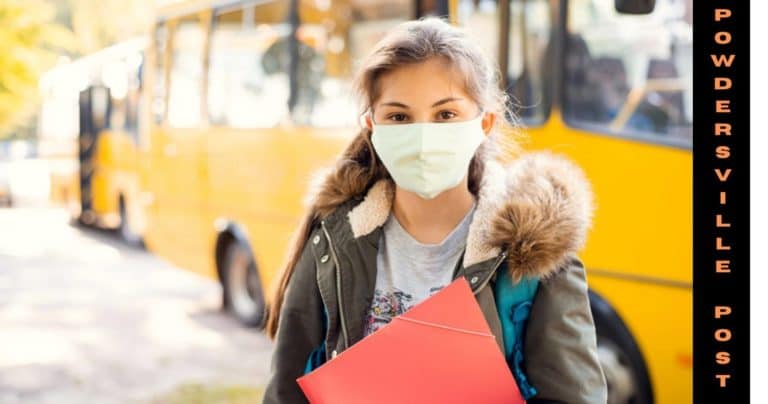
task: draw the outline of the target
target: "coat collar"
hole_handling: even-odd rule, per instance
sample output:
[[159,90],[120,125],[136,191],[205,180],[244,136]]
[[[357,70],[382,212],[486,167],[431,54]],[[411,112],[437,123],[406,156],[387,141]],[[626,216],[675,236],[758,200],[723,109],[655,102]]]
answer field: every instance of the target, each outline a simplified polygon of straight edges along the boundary
[[[523,276],[544,278],[554,273],[567,262],[569,255],[577,253],[584,245],[593,215],[593,199],[591,187],[582,170],[574,163],[561,155],[548,152],[532,152],[524,154],[506,165],[493,161],[487,161],[477,196],[477,207],[470,225],[466,248],[462,260],[463,269],[494,258],[506,249],[508,269],[513,280],[517,281]],[[371,235],[384,224],[390,213],[395,189],[394,182],[387,178],[378,180],[362,195],[335,195],[334,202],[322,201],[320,191],[310,195],[310,203],[323,203],[326,208],[347,203],[347,209],[337,213],[344,214],[352,238],[359,239]],[[344,189],[343,176],[331,171],[316,177],[322,180],[321,188]]]

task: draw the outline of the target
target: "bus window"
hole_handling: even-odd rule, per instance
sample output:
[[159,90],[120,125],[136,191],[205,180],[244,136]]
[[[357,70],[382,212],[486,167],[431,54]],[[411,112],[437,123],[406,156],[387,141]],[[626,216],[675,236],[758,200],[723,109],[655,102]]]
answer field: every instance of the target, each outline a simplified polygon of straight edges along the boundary
[[117,60],[111,60],[105,63],[102,72],[102,81],[110,90],[110,113],[108,127],[114,131],[123,131],[126,125],[127,113],[126,97],[128,86],[128,74],[124,60]]
[[357,105],[352,97],[351,78],[357,64],[388,29],[411,18],[415,13],[413,1],[408,0],[391,1],[349,2],[327,2],[301,1],[299,11],[301,23],[297,32],[299,62],[295,80],[297,91],[292,117],[297,124],[321,127],[342,127],[356,124]]
[[470,35],[474,36],[487,55],[496,63],[498,63],[499,43],[499,31],[498,8],[496,0],[461,0],[458,5],[458,21],[459,25],[465,28]]
[[552,70],[550,53],[552,49],[551,42],[552,27],[550,2],[546,0],[510,0],[508,56],[507,62],[507,88],[514,112],[529,126],[544,123],[548,118],[551,102],[551,84]]
[[126,98],[126,120],[125,125],[126,131],[130,133],[135,142],[138,142],[138,124],[142,85],[142,75],[141,71],[143,64],[143,53],[138,53],[127,58],[128,70],[129,77]]
[[[548,116],[550,105],[551,64],[547,62],[551,50],[550,41],[552,28],[551,19],[551,9],[548,0],[509,0],[509,15],[506,73],[506,82],[512,111],[528,126],[542,124]],[[494,61],[498,61],[500,48],[499,4],[493,0],[461,0],[458,7],[459,23],[467,28],[469,32],[476,36],[486,52]]]
[[416,17],[419,18],[419,17],[434,16],[441,17],[447,20],[449,17],[449,0],[417,0],[418,13]]
[[588,128],[605,133],[638,137],[656,142],[690,147],[692,135],[692,28],[690,18],[692,0],[658,0],[653,13],[646,15],[626,15],[616,13],[613,0],[573,0],[569,6],[565,62],[563,116],[569,124]]
[[168,38],[168,30],[165,23],[160,23],[155,28],[153,41],[154,43],[154,68],[152,101],[151,108],[155,123],[159,124],[163,122],[165,118],[166,87],[165,80],[166,76],[165,65],[165,60]]
[[208,111],[211,124],[241,128],[266,128],[275,126],[288,115],[289,82],[288,75],[288,54],[285,48],[291,31],[290,22],[288,18],[289,2],[279,1],[249,6],[245,8],[219,14],[215,17],[212,29],[209,58],[208,99]]
[[174,30],[171,44],[172,48],[169,82],[168,107],[167,117],[169,126],[190,128],[199,126],[201,122],[201,100],[204,35],[203,28],[197,16],[179,21]]

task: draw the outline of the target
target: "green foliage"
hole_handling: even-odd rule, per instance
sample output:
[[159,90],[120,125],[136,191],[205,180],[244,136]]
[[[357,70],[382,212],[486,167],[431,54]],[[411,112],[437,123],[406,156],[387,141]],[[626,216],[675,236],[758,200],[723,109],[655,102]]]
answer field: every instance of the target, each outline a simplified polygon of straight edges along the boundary
[[76,47],[78,52],[83,55],[93,53],[119,41],[131,38],[146,33],[151,25],[154,8],[154,2],[150,0],[60,0],[60,8],[70,7],[71,24],[76,37]]
[[59,52],[72,48],[74,41],[72,33],[62,26],[52,22],[56,12],[50,4],[41,0],[0,0],[0,56],[0,138],[9,136],[15,128],[26,123],[37,107],[39,99],[38,80],[41,74],[55,63]]

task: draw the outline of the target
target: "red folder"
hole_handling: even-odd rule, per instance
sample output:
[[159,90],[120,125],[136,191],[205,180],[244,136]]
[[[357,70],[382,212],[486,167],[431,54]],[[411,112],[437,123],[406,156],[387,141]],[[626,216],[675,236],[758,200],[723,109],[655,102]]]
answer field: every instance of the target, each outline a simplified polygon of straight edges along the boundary
[[512,404],[525,403],[500,349],[466,280],[461,277],[401,315],[308,374],[296,380],[312,404],[444,403],[463,403]]

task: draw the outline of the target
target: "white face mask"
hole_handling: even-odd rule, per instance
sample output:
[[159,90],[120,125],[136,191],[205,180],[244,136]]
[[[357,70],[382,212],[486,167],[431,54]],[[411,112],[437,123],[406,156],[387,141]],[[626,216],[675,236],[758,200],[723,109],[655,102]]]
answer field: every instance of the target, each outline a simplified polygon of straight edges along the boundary
[[477,149],[486,137],[481,125],[482,111],[477,118],[467,121],[444,123],[422,123],[379,125],[373,124],[373,132],[371,138],[374,148],[394,180],[400,187],[418,194],[425,199],[431,199],[447,189],[457,186],[468,172],[469,164]]

